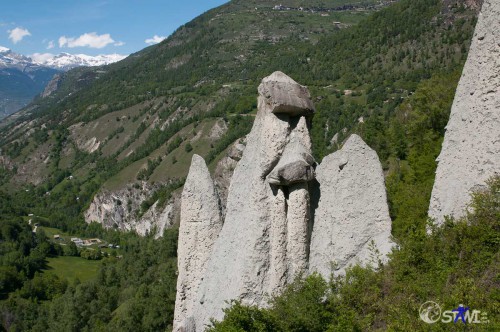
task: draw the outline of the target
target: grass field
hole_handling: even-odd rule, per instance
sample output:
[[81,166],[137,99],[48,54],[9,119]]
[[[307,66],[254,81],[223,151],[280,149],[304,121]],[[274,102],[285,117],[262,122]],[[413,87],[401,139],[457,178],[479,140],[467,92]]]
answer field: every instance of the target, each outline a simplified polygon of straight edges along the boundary
[[56,275],[62,279],[66,279],[69,281],[73,281],[77,278],[82,282],[86,281],[95,277],[99,268],[101,261],[88,260],[78,257],[62,256],[52,258],[48,258],[48,267],[45,273],[52,273]]
[[60,242],[60,243],[69,242],[72,236],[71,235],[60,230],[56,228],[47,227],[43,226],[40,226],[40,229],[44,229],[43,230],[48,238],[52,240],[54,235],[60,235],[61,238],[65,240]]

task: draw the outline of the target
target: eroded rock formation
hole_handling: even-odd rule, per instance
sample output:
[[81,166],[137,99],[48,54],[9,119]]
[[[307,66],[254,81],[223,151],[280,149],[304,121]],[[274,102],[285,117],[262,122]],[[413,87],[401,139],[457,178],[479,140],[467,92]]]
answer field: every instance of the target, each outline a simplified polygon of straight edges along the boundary
[[[181,228],[179,239],[179,279],[176,309],[176,329],[202,331],[212,318],[219,319],[223,317],[223,310],[230,300],[240,300],[243,304],[265,306],[271,294],[279,292],[297,276],[314,270],[329,271],[331,261],[339,262],[342,269],[355,262],[369,263],[373,247],[383,260],[392,245],[389,239],[391,227],[386,199],[382,169],[377,156],[358,136],[352,136],[342,150],[327,157],[319,169],[321,199],[313,229],[314,208],[310,198],[317,192],[316,163],[312,155],[308,124],[314,109],[308,90],[281,72],[276,72],[264,79],[259,87],[258,111],[252,130],[246,139],[246,146],[233,145],[233,149],[244,152],[225,162],[219,173],[226,174],[225,165],[236,165],[228,191],[224,224],[215,241],[215,232],[206,235],[203,227],[197,228],[196,236],[186,232],[186,227],[198,224],[186,220],[194,212],[197,220],[204,217],[214,221],[222,209],[214,203],[208,205],[206,194],[210,193],[210,200],[215,201],[210,177],[201,159],[194,158],[182,197]],[[207,264],[188,277],[185,273],[192,268],[185,249],[189,247],[190,257],[201,255]],[[190,174],[200,172],[203,167],[203,180],[198,179],[196,187]],[[212,249],[201,242],[204,236],[215,242]],[[316,256],[312,270],[309,265],[312,254]]]
[[325,157],[320,165],[316,169],[321,195],[316,211],[310,251],[310,272],[316,271],[328,278],[332,272],[339,274],[343,273],[348,266],[358,263],[378,265],[378,259],[384,260],[385,256],[392,249],[391,234],[391,220],[389,214],[382,168],[376,152],[369,147],[359,136],[352,134],[341,149]]
[[[394,244],[391,240],[391,225],[382,168],[376,153],[358,135],[351,135],[339,150],[324,158],[318,167],[312,155],[308,124],[314,109],[308,90],[281,72],[276,72],[263,79],[259,87],[258,112],[242,156],[228,159],[220,165],[220,174],[227,179],[232,167],[236,167],[228,189],[226,213],[222,229],[207,234],[201,226],[194,237],[186,228],[198,224],[194,221],[204,217],[215,222],[222,211],[216,203],[205,204],[207,192],[215,203],[216,195],[205,164],[194,158],[192,169],[203,168],[203,181],[197,180],[197,187],[187,181],[183,196],[181,231],[179,245],[189,249],[179,249],[179,286],[176,307],[182,315],[180,321],[176,311],[176,324],[186,331],[203,331],[211,318],[223,319],[223,309],[232,300],[239,300],[245,305],[266,306],[270,295],[279,292],[299,274],[319,272],[326,278],[344,273],[347,268],[355,264],[376,266],[385,261]],[[489,177],[500,172],[500,20],[500,2],[485,0],[467,62],[457,91],[439,161],[429,214],[441,223],[445,215],[459,216],[469,200],[470,191],[484,184]],[[187,276],[193,256],[204,264],[196,264],[196,272]],[[193,213],[197,216],[191,221],[183,220]],[[227,180],[218,185],[226,192]],[[213,247],[203,244],[206,237]],[[184,205],[184,196],[190,203]]]
[[48,97],[58,89],[61,83],[62,79],[62,78],[61,74],[55,74],[51,80],[49,82],[42,93],[41,92],[41,97],[44,98]]
[[[266,178],[279,162],[285,148],[290,141],[290,133],[302,114],[310,114],[314,109],[308,91],[283,73],[276,72],[263,80],[259,88],[258,106],[259,110],[251,132],[248,136],[245,151],[234,172],[229,190],[226,215],[224,226],[215,245],[213,253],[208,264],[206,275],[200,287],[200,296],[196,311],[196,328],[200,329],[211,317],[222,318],[222,308],[228,305],[224,302],[233,299],[241,300],[246,304],[265,305],[267,295],[275,290],[275,279],[286,280],[286,252],[283,251],[286,234],[281,230],[287,219],[284,194],[280,193],[281,188],[272,188]],[[284,266],[270,269],[271,262],[281,261]],[[271,230],[276,226],[279,236]],[[282,274],[278,276],[271,271]],[[276,242],[281,245],[275,247]]]
[[438,166],[429,209],[429,217],[434,218],[437,225],[443,223],[445,216],[461,217],[464,213],[470,200],[471,192],[484,186],[487,179],[496,174],[500,174],[500,19],[500,1],[485,0],[476,27],[468,57],[455,96],[441,152],[438,158]]
[[174,323],[174,331],[193,331],[196,312],[194,308],[197,298],[199,286],[204,277],[207,262],[212,250],[213,245],[222,227],[222,223],[218,198],[213,181],[203,158],[195,154],[192,159],[190,170],[183,189],[181,201],[181,214],[179,234],[178,259],[178,271],[177,290]]
[[[307,271],[311,222],[311,211],[309,182],[313,180],[315,176],[314,168],[316,164],[312,155],[310,138],[305,116],[301,116],[296,126],[291,132],[289,141],[278,163],[267,177],[268,183],[277,187],[279,202],[282,196],[288,196],[276,214],[283,217],[277,217],[279,228],[272,223],[272,230],[277,233],[278,242],[282,242],[283,233],[285,236],[285,248],[273,249],[281,251],[285,249],[283,257],[275,257],[281,262],[285,262],[284,268],[286,279],[280,272],[275,278],[289,283],[298,275]],[[279,292],[284,284],[279,284],[271,289]],[[280,218],[286,219],[284,224]],[[275,240],[272,233],[271,240]],[[271,265],[277,265],[271,261]]]

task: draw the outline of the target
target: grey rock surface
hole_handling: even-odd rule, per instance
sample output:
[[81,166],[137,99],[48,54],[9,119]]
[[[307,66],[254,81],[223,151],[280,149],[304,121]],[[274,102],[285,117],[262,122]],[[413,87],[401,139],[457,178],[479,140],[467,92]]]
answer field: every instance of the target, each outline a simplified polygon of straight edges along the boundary
[[[289,114],[297,115],[311,112],[313,108],[307,91],[287,76],[278,72],[264,79],[259,87],[258,112],[252,129],[247,138],[247,143],[243,155],[234,172],[229,190],[225,222],[208,263],[206,273],[199,290],[199,300],[195,309],[196,329],[201,331],[210,318],[222,319],[223,315],[222,309],[229,304],[225,302],[233,299],[241,300],[243,304],[265,306],[269,295],[286,282],[286,253],[283,249],[286,236],[283,229],[287,222],[286,209],[283,192],[272,187],[265,179],[278,163],[287,144],[290,140],[291,124]],[[282,89],[288,89],[287,95],[282,93]],[[284,113],[272,113],[278,109]],[[299,98],[294,97],[294,93],[299,93]]]
[[[376,153],[358,135],[351,135],[344,145],[342,149],[326,156],[316,170],[317,179],[320,185],[321,196],[316,211],[311,241],[309,261],[309,272],[320,272],[325,278],[329,278],[331,273],[343,274],[348,266],[358,263],[362,265],[371,264],[376,266],[379,260],[385,260],[393,245],[390,239],[391,233],[391,220],[389,214],[382,167]],[[331,269],[332,261],[335,265],[335,271]]]
[[268,176],[268,182],[273,185],[283,185],[288,186],[292,184],[299,183],[308,182],[314,179],[314,169],[316,163],[312,155],[310,135],[307,126],[305,117],[301,116],[296,126],[292,131],[290,135],[290,138],[278,163]]
[[286,219],[287,223],[286,234],[287,234],[286,249],[287,273],[288,283],[292,282],[295,278],[307,271],[309,250],[309,230],[311,221],[310,199],[308,183],[297,183],[289,187],[289,198],[287,202],[287,215]]
[[285,255],[286,271],[286,283],[290,283],[297,277],[307,271],[310,239],[310,230],[312,223],[311,215],[310,194],[309,182],[313,180],[315,176],[314,168],[317,164],[312,156],[312,146],[310,136],[305,117],[301,116],[295,128],[291,131],[289,143],[285,147],[283,154],[278,163],[268,177],[268,183],[275,185],[281,185],[281,190],[285,190],[289,193],[285,202],[284,211],[282,208],[281,214],[286,215],[286,224],[284,229],[286,236],[285,243],[286,251]]
[[152,195],[156,188],[147,184],[146,182],[142,182],[140,188],[129,184],[125,188],[111,191],[103,190],[95,195],[89,207],[84,214],[86,223],[96,222],[101,223],[104,228],[128,231],[132,230],[143,236],[150,233],[154,232],[156,237],[162,236],[165,229],[173,226],[178,218],[180,196],[178,192],[174,192],[171,199],[167,203],[165,207],[160,208],[156,202],[143,214],[139,217],[136,213],[141,207],[142,202]]
[[42,98],[45,98],[49,96],[57,90],[61,84],[62,78],[60,74],[55,74],[51,80],[47,85],[41,95]]
[[438,158],[438,165],[429,208],[429,216],[434,219],[437,224],[442,224],[446,216],[452,216],[456,218],[463,216],[470,201],[470,195],[471,191],[485,186],[487,179],[496,174],[500,174],[500,1],[485,0],[482,7],[469,52],[456,93],[446,131],[441,153]]
[[195,154],[192,158],[190,170],[186,180],[182,194],[178,252],[178,269],[177,290],[174,320],[174,331],[186,331],[193,330],[194,317],[198,315],[194,309],[197,299],[199,285],[204,278],[207,262],[212,251],[213,245],[218,236],[222,226],[218,197],[207,167],[203,158]]
[[286,143],[289,130],[288,117],[280,118],[273,114],[269,108],[264,106],[263,98],[259,96],[259,110],[251,132],[248,137],[248,141],[245,151],[234,172],[229,190],[225,222],[207,267],[206,275],[201,285],[199,302],[196,310],[197,314],[196,321],[197,330],[209,322],[209,318],[221,319],[223,315],[222,308],[227,306],[226,301],[233,299],[241,300],[246,304],[252,304],[261,305],[265,300],[265,295],[269,288],[268,272],[269,266],[269,259],[268,254],[270,250],[269,237],[270,220],[268,199],[272,194],[269,184],[265,181],[265,177],[277,162]]
[[283,289],[287,282],[288,277],[287,246],[287,219],[286,210],[287,204],[283,188],[275,188],[275,195],[270,197],[269,209],[270,225],[270,256],[269,279],[270,294],[277,294]]
[[[321,185],[321,197],[316,214],[316,222],[312,228],[311,190],[316,164],[311,151],[311,142],[305,114],[314,109],[307,90],[279,71],[264,79],[259,87],[258,112],[245,147],[235,141],[226,158],[232,162],[220,164],[220,174],[229,174],[227,167],[236,166],[229,186],[224,226],[215,230],[204,228],[202,220],[207,220],[206,225],[220,225],[220,206],[215,202],[216,192],[205,165],[199,157],[195,156],[182,196],[181,225],[179,240],[179,277],[174,330],[179,331],[204,331],[211,318],[222,320],[223,310],[231,300],[239,300],[245,305],[267,306],[270,295],[278,293],[297,276],[312,271],[319,271],[328,277],[331,260],[337,261],[342,272],[350,264],[358,262],[365,264],[385,259],[392,246],[390,239],[391,222],[389,217],[382,169],[377,156],[358,136],[353,135],[341,150],[327,157],[318,168],[318,179]],[[278,105],[294,105],[284,113],[275,112]],[[293,96],[283,97],[283,90],[290,92]]]
[[262,80],[262,82],[258,89],[259,93],[271,109],[272,112],[277,114],[282,113],[292,116],[305,115],[312,114],[315,110],[307,88],[299,84],[282,72],[277,71]]
[[293,140],[287,144],[282,156],[278,163],[268,177],[268,183],[275,185],[285,185],[287,186],[292,184],[311,181],[314,177],[314,167],[315,163],[314,159],[306,147],[296,140]]
[[227,201],[227,197],[230,184],[234,171],[238,163],[242,156],[245,146],[242,142],[245,142],[245,139],[238,139],[230,146],[225,156],[220,159],[217,164],[214,173],[214,181],[219,197],[220,201],[222,218],[224,219],[225,215]]

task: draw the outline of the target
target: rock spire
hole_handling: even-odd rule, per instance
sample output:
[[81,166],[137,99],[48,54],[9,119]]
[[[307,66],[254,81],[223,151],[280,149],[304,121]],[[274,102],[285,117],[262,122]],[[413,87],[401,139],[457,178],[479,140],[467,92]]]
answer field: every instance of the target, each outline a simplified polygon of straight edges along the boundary
[[429,210],[429,216],[434,219],[437,224],[443,223],[445,216],[461,217],[464,213],[470,200],[470,193],[486,185],[486,180],[496,174],[500,174],[500,19],[500,1],[485,0],[477,23],[466,63],[463,70],[457,89],[445,135],[441,153],[438,158],[438,164],[434,186],[432,192]]
[[341,149],[325,157],[316,171],[321,193],[320,199],[316,210],[311,242],[310,257],[310,272],[316,271],[322,274],[325,278],[329,278],[331,272],[342,274],[348,266],[356,264],[371,264],[377,267],[379,259],[383,261],[393,246],[391,239],[391,221],[388,208],[382,167],[377,155],[359,136],[352,134]]
[[212,251],[212,247],[222,227],[222,221],[220,215],[219,201],[213,181],[203,158],[195,154],[192,158],[191,166],[182,193],[178,253],[178,273],[176,303],[174,318],[174,331],[194,331],[194,318],[196,314],[194,307],[197,298],[199,286],[204,277],[207,261]]

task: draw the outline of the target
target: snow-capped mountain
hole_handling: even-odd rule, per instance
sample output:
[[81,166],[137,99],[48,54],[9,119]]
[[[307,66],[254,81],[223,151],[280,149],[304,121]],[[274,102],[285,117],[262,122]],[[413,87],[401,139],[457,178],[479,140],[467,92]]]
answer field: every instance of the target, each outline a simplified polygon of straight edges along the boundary
[[91,56],[83,54],[73,54],[63,53],[56,55],[48,53],[42,54],[38,53],[28,56],[16,53],[5,47],[0,46],[0,119],[20,109],[28,104],[32,99],[43,91],[54,75],[71,69],[76,67],[89,66],[87,67],[106,65],[123,59],[127,56],[116,54]]
[[0,68],[15,68],[20,70],[24,70],[28,66],[37,66],[32,59],[23,55],[16,53],[12,52],[10,49],[0,46]]
[[105,54],[92,56],[84,54],[77,54],[61,53],[57,55],[49,53],[35,53],[29,57],[21,54],[16,53],[7,48],[0,46],[0,68],[3,67],[16,68],[22,70],[28,66],[42,66],[65,71],[77,67],[86,66],[90,67],[95,66],[100,66],[110,64],[122,60],[127,57],[126,55],[114,54]]
[[126,55],[114,54],[109,54],[93,56],[82,54],[74,54],[62,53],[55,55],[49,53],[39,54],[41,53],[36,53],[31,56],[34,62],[41,65],[56,69],[67,70],[77,67],[84,66],[100,66],[110,64],[126,58]]

